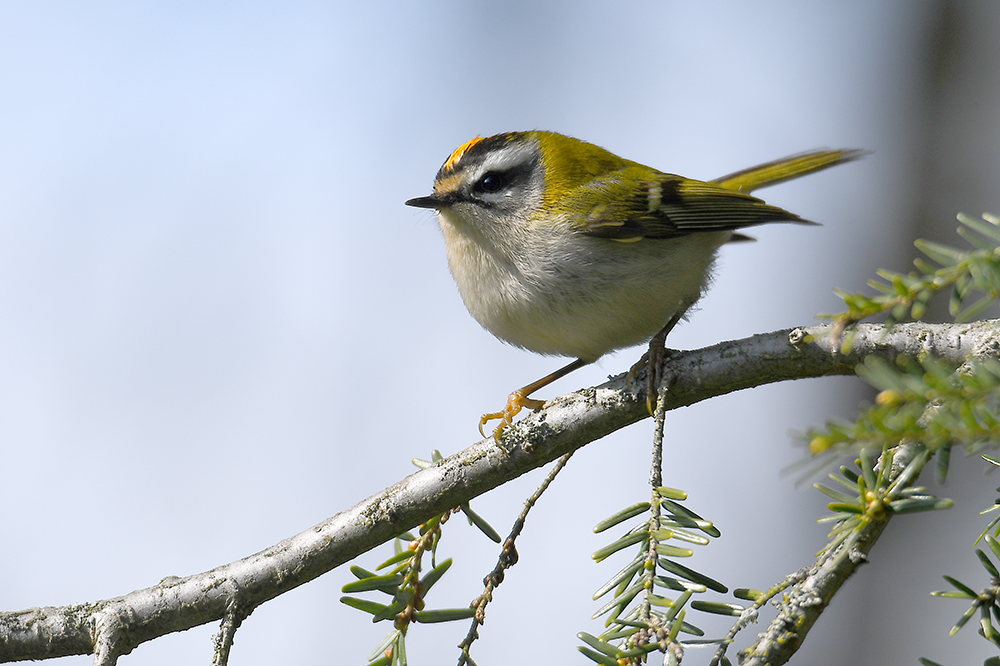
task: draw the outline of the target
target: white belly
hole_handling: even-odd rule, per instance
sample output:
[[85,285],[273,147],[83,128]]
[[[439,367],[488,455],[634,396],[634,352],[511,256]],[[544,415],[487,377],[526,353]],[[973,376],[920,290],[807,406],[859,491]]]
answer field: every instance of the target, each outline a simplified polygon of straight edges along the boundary
[[500,251],[481,242],[476,243],[442,217],[441,225],[445,235],[450,267],[468,310],[484,328],[508,343],[542,354],[567,356],[592,361],[613,350],[644,343],[657,333],[679,309],[687,307],[699,298],[708,281],[717,249],[729,239],[730,232],[698,233],[672,239],[645,239],[627,243],[575,234],[560,234],[557,239],[534,236],[519,238],[516,247],[531,248],[518,254]]

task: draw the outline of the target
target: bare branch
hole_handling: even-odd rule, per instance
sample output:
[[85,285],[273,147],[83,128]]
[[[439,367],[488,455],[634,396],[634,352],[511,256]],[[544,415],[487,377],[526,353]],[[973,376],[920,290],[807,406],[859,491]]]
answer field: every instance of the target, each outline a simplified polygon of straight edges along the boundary
[[[233,609],[239,609],[240,619],[264,602],[309,581],[434,516],[623,427],[648,417],[642,377],[633,382],[637,392],[629,391],[624,373],[600,386],[582,390],[551,401],[544,409],[507,429],[500,443],[488,438],[415,474],[321,523],[256,554],[198,575],[165,579],[157,585],[112,599],[85,604],[0,613],[0,662],[95,653],[95,664],[110,666],[141,643],[163,635],[226,618],[234,622]],[[897,324],[887,335],[880,325],[859,325],[849,354],[838,352],[826,326],[780,331],[688,352],[673,352],[664,364],[663,375],[668,383],[666,409],[673,409],[737,390],[795,378],[851,374],[864,357],[872,354],[891,359],[901,353],[916,356],[927,353],[960,362],[969,354],[998,355],[996,321],[962,325]],[[234,629],[234,625],[222,631],[223,647]]]

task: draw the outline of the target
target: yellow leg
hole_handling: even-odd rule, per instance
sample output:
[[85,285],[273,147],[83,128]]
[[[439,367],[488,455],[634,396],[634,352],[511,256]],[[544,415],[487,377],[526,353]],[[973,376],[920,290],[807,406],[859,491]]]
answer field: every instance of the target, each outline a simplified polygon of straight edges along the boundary
[[515,391],[509,395],[507,404],[501,412],[483,414],[480,420],[479,431],[484,436],[483,426],[490,421],[499,419],[500,423],[493,431],[493,438],[498,439],[505,428],[512,424],[514,418],[525,406],[536,411],[543,407],[545,401],[529,398],[530,394],[548,385],[573,371],[590,363],[582,359],[577,359],[564,367],[538,380]]

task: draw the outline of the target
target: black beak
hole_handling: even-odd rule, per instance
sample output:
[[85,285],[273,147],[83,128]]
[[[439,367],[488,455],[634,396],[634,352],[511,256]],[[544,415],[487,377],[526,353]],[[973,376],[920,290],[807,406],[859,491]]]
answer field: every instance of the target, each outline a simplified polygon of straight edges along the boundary
[[442,200],[436,195],[431,195],[429,196],[413,198],[405,202],[405,205],[421,208],[439,209],[448,206],[447,202]]

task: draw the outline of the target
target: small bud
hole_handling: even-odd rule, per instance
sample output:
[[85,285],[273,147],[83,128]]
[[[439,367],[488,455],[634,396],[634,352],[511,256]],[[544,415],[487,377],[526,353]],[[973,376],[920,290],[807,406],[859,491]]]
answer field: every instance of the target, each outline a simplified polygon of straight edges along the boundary
[[810,442],[808,447],[811,454],[816,455],[825,451],[830,448],[833,444],[832,438],[826,435],[816,435]]

